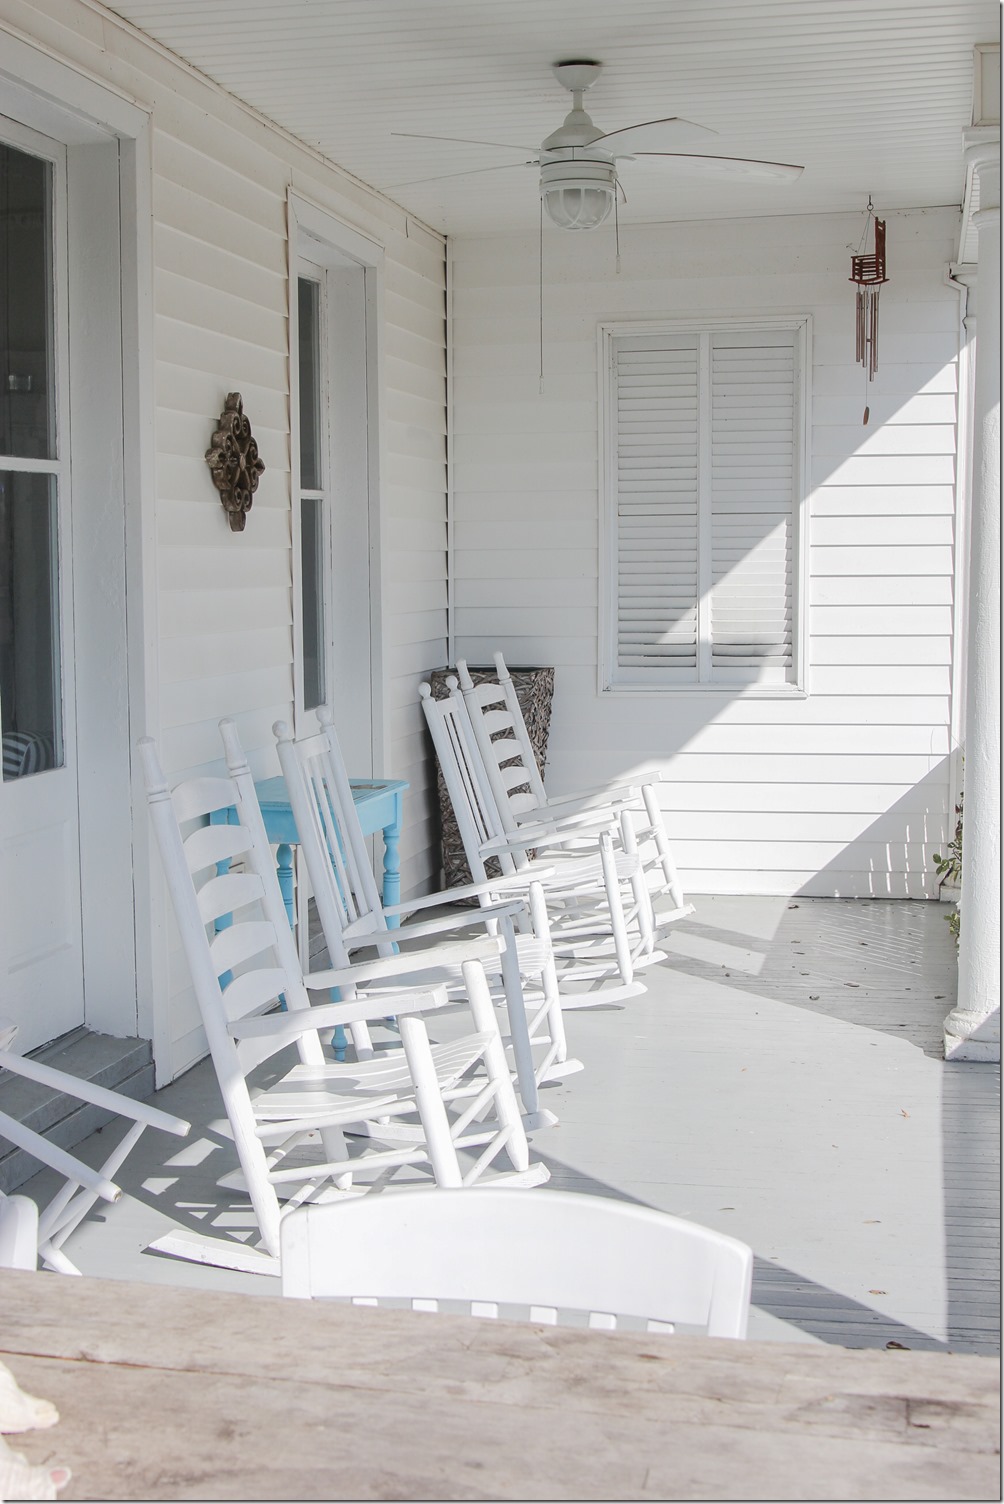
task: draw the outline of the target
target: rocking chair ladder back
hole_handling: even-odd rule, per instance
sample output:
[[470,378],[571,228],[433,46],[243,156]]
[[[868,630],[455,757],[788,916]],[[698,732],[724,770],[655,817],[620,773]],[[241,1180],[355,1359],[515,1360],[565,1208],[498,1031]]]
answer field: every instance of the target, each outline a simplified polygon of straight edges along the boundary
[[473,1315],[495,1317],[500,1305],[528,1308],[531,1321],[557,1325],[562,1312],[588,1313],[591,1328],[614,1330],[620,1317],[645,1322],[655,1331],[678,1324],[703,1328],[709,1336],[739,1339],[746,1337],[753,1255],[747,1246],[718,1232],[643,1206],[574,1192],[505,1190],[493,1193],[477,1189],[462,1196],[434,1191],[367,1200],[341,1209],[308,1206],[291,1214],[283,1223],[282,1293],[299,1298],[340,1298],[360,1304],[379,1304],[381,1300],[410,1300],[415,1309],[436,1310],[440,1302],[464,1302]]

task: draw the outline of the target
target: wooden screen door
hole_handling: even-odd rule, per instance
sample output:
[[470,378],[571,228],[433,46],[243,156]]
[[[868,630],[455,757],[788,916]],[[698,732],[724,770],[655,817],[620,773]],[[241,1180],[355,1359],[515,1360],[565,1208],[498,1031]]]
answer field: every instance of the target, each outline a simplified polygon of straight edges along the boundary
[[83,994],[79,844],[73,684],[71,551],[69,521],[65,150],[57,144],[9,121],[0,121],[0,720],[2,724],[3,762],[0,796],[0,1015],[19,1024],[14,1048],[24,1052],[83,1023]]

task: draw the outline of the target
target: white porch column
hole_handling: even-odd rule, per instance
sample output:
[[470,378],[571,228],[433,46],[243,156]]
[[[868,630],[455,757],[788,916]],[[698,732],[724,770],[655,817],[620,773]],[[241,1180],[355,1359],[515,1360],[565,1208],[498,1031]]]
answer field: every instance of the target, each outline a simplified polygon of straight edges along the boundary
[[1000,451],[1001,305],[1000,138],[970,148],[979,178],[980,207],[973,219],[978,231],[978,306],[975,366],[964,757],[965,796],[958,1002],[944,1022],[946,1059],[999,1062],[1000,1056],[1000,690]]

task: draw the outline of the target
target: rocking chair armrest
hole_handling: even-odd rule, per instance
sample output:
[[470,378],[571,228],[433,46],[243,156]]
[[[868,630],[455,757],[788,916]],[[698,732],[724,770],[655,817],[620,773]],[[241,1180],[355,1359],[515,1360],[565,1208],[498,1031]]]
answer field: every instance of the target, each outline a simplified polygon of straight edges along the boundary
[[317,1004],[310,1007],[272,1013],[236,1020],[228,1025],[228,1032],[235,1038],[268,1038],[279,1044],[291,1044],[304,1034],[341,1025],[381,1019],[387,1016],[430,1011],[445,1006],[449,1000],[446,988],[439,983],[424,989],[409,989],[400,993],[386,992],[376,997],[363,995],[341,1002]]
[[31,1059],[0,1050],[0,1068],[7,1069],[16,1074],[113,1113],[178,1136],[187,1136],[192,1126],[185,1120],[114,1091]]
[[[341,986],[365,986],[366,982],[427,969],[461,965],[469,961],[488,963],[496,962],[503,946],[502,936],[480,936],[475,938],[454,942],[444,942],[434,947],[387,956],[379,956],[354,962],[350,967],[311,973],[304,975],[305,985],[311,990],[324,990]],[[391,1010],[384,1008],[380,1016]]]
[[534,809],[528,810],[524,816],[517,815],[517,819],[538,820],[552,813],[558,817],[580,813],[586,814],[609,809],[618,813],[622,810],[642,806],[642,794],[643,782],[633,785],[621,785],[611,788],[598,788],[583,793],[549,796],[545,804]]
[[0,1132],[5,1139],[28,1154],[34,1159],[62,1176],[70,1183],[85,1188],[109,1202],[117,1202],[121,1196],[121,1189],[98,1170],[94,1170],[60,1147],[5,1113],[0,1112]]
[[383,912],[386,916],[407,914],[418,909],[441,904],[456,903],[468,898],[490,897],[505,893],[510,889],[520,894],[526,886],[518,874],[488,880],[484,882],[461,885],[418,897],[401,904],[384,906]]
[[616,823],[616,814],[611,812],[604,816],[593,810],[584,812],[551,822],[521,825],[518,830],[482,843],[481,850],[483,854],[489,855],[508,850],[555,846],[564,839],[593,834],[598,835],[613,828]]
[[612,785],[598,785],[564,794],[548,795],[545,808],[568,801],[584,801],[593,799],[614,801],[627,800],[633,797],[637,798],[644,787],[665,782],[662,769],[650,768],[643,771],[637,778]]
[[386,945],[388,941],[396,943],[400,940],[419,939],[456,929],[484,925],[487,921],[508,916],[513,917],[525,911],[525,905],[520,899],[466,911],[462,914],[447,913],[413,923],[406,923],[395,929],[382,930],[364,934],[352,934],[351,941],[352,947]]

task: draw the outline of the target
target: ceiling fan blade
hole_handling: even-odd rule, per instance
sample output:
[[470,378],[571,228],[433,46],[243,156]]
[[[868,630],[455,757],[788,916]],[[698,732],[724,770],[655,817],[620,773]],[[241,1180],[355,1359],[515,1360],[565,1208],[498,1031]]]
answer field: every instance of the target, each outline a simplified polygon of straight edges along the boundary
[[390,184],[382,185],[382,191],[387,192],[393,189],[409,187],[415,185],[440,181],[452,178],[495,172],[530,166],[536,167],[538,163],[535,159],[517,163],[499,164],[489,167],[468,170],[418,179],[411,179]]
[[669,117],[664,119],[641,123],[605,134],[597,138],[593,144],[604,143],[604,148],[610,150],[617,156],[627,156],[639,152],[665,152],[699,139],[716,135],[715,131],[679,117]]
[[393,136],[411,139],[419,139],[450,142],[457,144],[474,144],[493,147],[525,153],[536,153],[539,148],[509,143],[502,143],[471,138],[457,138],[445,136],[399,132],[390,132]]
[[666,163],[686,169],[688,164],[693,171],[704,174],[733,177],[744,177],[782,182],[790,182],[798,178],[804,170],[803,166],[769,161],[701,155],[688,153],[639,153],[634,158],[635,162]]

